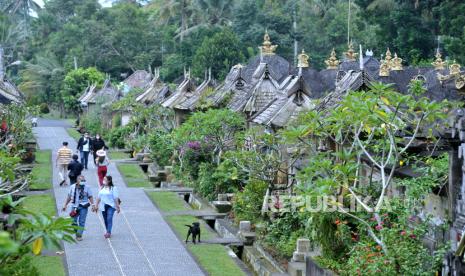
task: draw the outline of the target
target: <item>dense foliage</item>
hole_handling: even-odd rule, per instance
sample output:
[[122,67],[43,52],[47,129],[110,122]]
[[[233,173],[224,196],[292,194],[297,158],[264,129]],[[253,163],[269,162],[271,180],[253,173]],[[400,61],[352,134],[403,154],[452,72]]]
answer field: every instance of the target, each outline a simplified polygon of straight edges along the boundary
[[[19,59],[26,61],[22,66],[9,68],[9,75],[16,80],[32,101],[37,103],[45,101],[58,105],[70,91],[63,84],[64,77],[77,66],[81,68],[96,67],[99,71],[109,73],[112,80],[117,82],[135,70],[150,67],[161,67],[161,77],[168,82],[173,82],[182,74],[183,68],[191,67],[196,77],[203,77],[205,70],[211,66],[215,78],[223,78],[231,65],[242,62],[258,54],[258,47],[262,42],[264,30],[268,30],[273,43],[279,45],[276,53],[294,62],[294,46],[297,41],[298,51],[304,49],[309,53],[311,65],[321,69],[333,46],[340,56],[347,47],[347,21],[349,6],[351,2],[350,38],[355,45],[362,44],[365,48],[374,50],[375,56],[380,56],[388,46],[409,64],[428,64],[434,55],[435,48],[439,46],[445,56],[463,63],[465,56],[462,45],[464,40],[461,16],[465,5],[451,0],[443,1],[357,0],[353,1],[337,0],[312,1],[302,0],[271,1],[259,0],[221,1],[201,0],[138,1],[114,1],[111,8],[102,8],[97,0],[50,0],[41,8],[32,1],[16,1],[11,0],[0,3],[0,43],[5,49],[8,63]],[[24,12],[35,10],[36,16]]]

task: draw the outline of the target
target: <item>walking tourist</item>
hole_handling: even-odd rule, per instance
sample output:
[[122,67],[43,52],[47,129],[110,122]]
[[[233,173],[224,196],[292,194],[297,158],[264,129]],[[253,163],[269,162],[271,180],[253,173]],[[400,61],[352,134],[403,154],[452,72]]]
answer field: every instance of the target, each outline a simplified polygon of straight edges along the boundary
[[78,161],[78,157],[75,153],[72,157],[73,160],[69,163],[68,168],[69,174],[68,174],[70,181],[70,185],[75,184],[78,176],[82,174],[81,173],[84,168],[82,164]]
[[102,150],[107,150],[108,148],[105,143],[104,141],[99,134],[96,134],[95,138],[92,142],[92,147],[94,164],[97,165],[96,161],[97,155],[97,151]]
[[110,162],[104,150],[98,150],[96,154],[97,156],[97,158],[95,160],[96,165],[98,169],[97,171],[99,182],[99,187],[102,188],[103,184],[104,177],[106,176],[108,168],[109,162]]
[[79,139],[78,143],[77,148],[80,153],[81,162],[86,170],[88,169],[88,161],[89,153],[92,149],[92,141],[89,136],[89,133],[87,132]]
[[111,238],[113,216],[115,211],[120,214],[119,197],[118,192],[116,187],[114,187],[113,182],[111,176],[106,176],[103,181],[104,187],[99,191],[98,196],[96,202],[96,206],[95,210],[97,213],[99,209],[101,210],[105,225],[106,229],[106,233],[104,235],[105,238]]
[[59,175],[61,180],[60,185],[61,186],[64,184],[66,184],[66,180],[68,171],[68,165],[70,162],[72,158],[73,153],[72,153],[71,149],[68,148],[68,142],[63,142],[61,147],[58,151],[56,159],[56,167],[58,167],[59,171]]
[[81,241],[84,230],[88,209],[92,204],[92,209],[95,209],[92,193],[90,187],[86,183],[84,176],[80,175],[77,179],[77,183],[71,186],[66,200],[62,210],[66,211],[68,205],[71,201],[72,205],[70,215],[73,218],[74,222],[73,224],[80,227],[76,232],[76,240]]

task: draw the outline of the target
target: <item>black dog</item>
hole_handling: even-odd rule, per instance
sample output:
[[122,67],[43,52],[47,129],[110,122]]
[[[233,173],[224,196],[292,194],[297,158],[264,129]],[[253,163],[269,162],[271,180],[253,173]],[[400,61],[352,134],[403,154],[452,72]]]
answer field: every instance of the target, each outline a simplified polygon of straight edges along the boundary
[[196,236],[200,244],[200,239],[201,233],[200,226],[199,222],[193,222],[192,225],[184,225],[188,227],[190,227],[189,228],[185,242],[187,243],[189,237],[192,233],[192,240],[195,245],[196,241]]

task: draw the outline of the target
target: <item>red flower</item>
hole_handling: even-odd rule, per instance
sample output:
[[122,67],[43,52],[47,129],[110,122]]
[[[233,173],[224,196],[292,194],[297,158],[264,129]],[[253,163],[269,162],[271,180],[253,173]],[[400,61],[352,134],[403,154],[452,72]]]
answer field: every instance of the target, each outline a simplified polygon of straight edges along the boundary
[[382,226],[378,224],[378,225],[375,226],[375,229],[379,231],[380,230],[383,228]]
[[413,239],[417,238],[417,236],[413,234],[409,235],[409,237]]
[[404,230],[403,230],[399,233],[403,236],[407,235],[406,234],[406,231]]

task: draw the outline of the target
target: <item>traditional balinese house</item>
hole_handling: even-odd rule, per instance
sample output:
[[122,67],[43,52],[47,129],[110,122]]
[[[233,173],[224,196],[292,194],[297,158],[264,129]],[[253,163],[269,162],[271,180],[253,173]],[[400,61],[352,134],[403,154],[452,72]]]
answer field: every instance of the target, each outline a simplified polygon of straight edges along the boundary
[[133,89],[136,88],[143,90],[145,90],[150,84],[152,80],[152,74],[144,70],[137,70],[133,73],[122,82],[123,86],[121,90],[125,96],[125,94],[126,94]]
[[160,78],[159,69],[155,69],[154,76],[147,89],[140,95],[136,97],[136,102],[146,104],[144,105],[158,104],[168,98],[171,94],[169,87],[162,82]]
[[[173,109],[177,104],[183,101],[187,98],[191,96],[195,93],[196,87],[194,80],[192,80],[190,74],[190,69],[188,73],[184,72],[184,79],[180,85],[179,85],[174,93],[164,101],[160,104],[164,107]],[[189,112],[188,110],[184,110],[176,109],[175,114],[176,126],[181,125],[184,121]]]
[[86,113],[94,112],[103,107],[103,105],[107,105],[107,106],[115,101],[119,100],[122,96],[121,92],[112,85],[109,79],[106,79],[101,89],[97,89],[96,85],[90,85],[79,99],[81,105]]
[[207,76],[207,71],[205,74],[205,78],[203,82],[195,89],[194,93],[187,93],[182,96],[177,102],[177,103],[173,108],[175,112],[182,113],[188,113],[193,111],[198,108],[202,108],[203,104],[205,108],[209,105],[206,99],[209,95],[213,94],[216,86],[216,82],[211,76],[211,71],[209,68]]
[[236,64],[238,65],[233,66],[222,84],[216,88],[215,92],[210,95],[206,96],[206,101],[213,107],[224,107],[230,102],[232,98],[241,98],[245,97],[251,86],[245,81],[243,74],[243,66],[240,64]]
[[6,78],[2,77],[2,79],[0,79],[0,104],[11,104],[9,103],[23,104],[25,100],[24,96],[15,85],[6,79]]
[[[292,119],[297,117],[302,111],[307,111],[314,107],[314,103],[312,99],[312,91],[303,76],[304,69],[312,79],[318,76],[318,75],[316,70],[309,70],[308,56],[303,51],[298,58],[299,61],[298,65],[299,71],[297,76],[291,75],[284,80],[279,88],[284,93],[276,95],[272,101],[261,110],[254,115],[251,119],[252,122],[270,127],[273,129],[285,127]],[[321,83],[316,78],[315,85],[320,85]],[[321,88],[317,89],[321,91]]]
[[[231,80],[226,91],[233,91],[231,98],[227,106],[232,110],[245,113],[248,119],[266,106],[281,93],[280,84],[289,75],[290,69],[290,65],[287,60],[275,54],[276,45],[272,45],[267,31],[264,36],[264,43],[259,47],[261,55],[255,58],[244,68],[240,67],[231,71]],[[231,90],[233,82],[235,87],[239,84],[239,89]],[[242,86],[243,82],[247,85]]]

